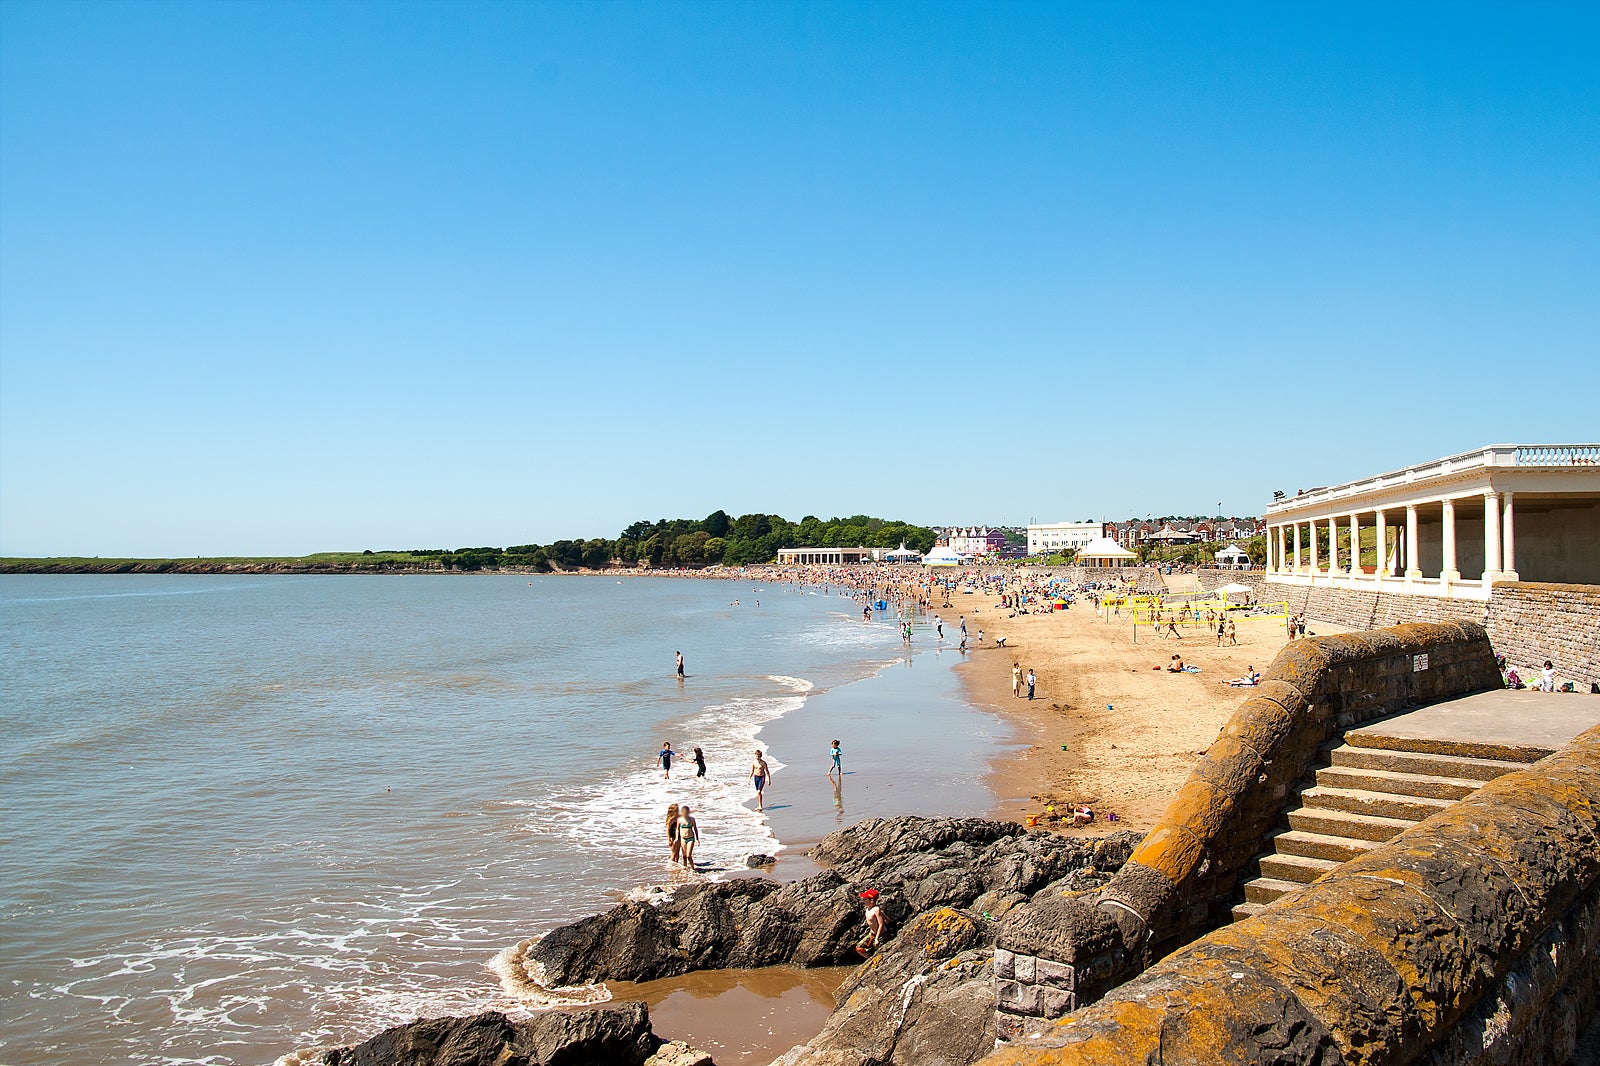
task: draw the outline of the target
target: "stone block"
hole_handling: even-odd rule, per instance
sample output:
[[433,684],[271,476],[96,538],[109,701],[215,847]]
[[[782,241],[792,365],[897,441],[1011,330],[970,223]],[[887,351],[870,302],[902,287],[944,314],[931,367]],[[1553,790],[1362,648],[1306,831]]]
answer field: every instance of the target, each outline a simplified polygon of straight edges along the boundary
[[997,985],[996,1002],[998,1008],[1016,1014],[1035,1016],[1039,1014],[1037,986],[1014,981],[1002,981]]
[[1071,990],[1075,988],[1075,967],[1070,964],[1055,962],[1040,958],[1036,963],[1036,982],[1053,988]]
[[1040,986],[1037,989],[1037,1002],[1040,1016],[1048,1018],[1057,1018],[1074,1008],[1074,998],[1071,991],[1062,989]]
[[993,965],[995,978],[1004,980],[1013,978],[1015,973],[1014,965],[1015,953],[998,947],[994,953],[994,960]]
[[1014,955],[1014,980],[1027,984],[1034,984],[1037,979],[1037,966],[1039,961],[1036,957],[1028,955]]

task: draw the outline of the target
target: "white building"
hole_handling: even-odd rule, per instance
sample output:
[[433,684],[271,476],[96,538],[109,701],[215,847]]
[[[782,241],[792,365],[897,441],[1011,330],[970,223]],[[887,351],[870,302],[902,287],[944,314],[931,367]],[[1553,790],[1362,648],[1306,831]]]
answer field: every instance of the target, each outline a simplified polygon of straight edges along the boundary
[[1567,445],[1497,445],[1341,485],[1311,490],[1274,503],[1267,511],[1267,582],[1488,601],[1494,583],[1523,581],[1600,584],[1600,444]]
[[1077,551],[1101,537],[1102,525],[1098,522],[1062,522],[1047,524],[1028,524],[1027,529],[1027,555],[1032,556],[1069,551]]

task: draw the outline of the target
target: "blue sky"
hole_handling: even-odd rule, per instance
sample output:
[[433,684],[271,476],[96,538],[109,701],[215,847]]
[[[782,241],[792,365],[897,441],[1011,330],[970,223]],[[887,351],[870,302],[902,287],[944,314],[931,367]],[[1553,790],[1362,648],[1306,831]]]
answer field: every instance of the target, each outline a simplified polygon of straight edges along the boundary
[[0,555],[197,555],[503,544],[616,534],[633,519],[758,511],[1004,524],[1168,512],[1259,513],[1273,492],[1351,479],[1495,442],[1600,440],[1600,18],[1594,5],[794,4],[29,4],[0,4]]

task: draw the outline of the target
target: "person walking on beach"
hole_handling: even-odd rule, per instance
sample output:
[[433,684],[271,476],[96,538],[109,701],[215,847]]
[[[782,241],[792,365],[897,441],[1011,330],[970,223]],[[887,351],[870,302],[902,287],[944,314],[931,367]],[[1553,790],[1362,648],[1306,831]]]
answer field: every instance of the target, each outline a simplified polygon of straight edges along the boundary
[[706,776],[707,768],[704,754],[701,748],[697,746],[693,748],[693,758],[697,768],[696,778],[703,778]]
[[676,660],[676,674],[679,679],[685,678],[684,660],[681,651],[675,652]]
[[1036,675],[1033,668],[1029,667],[1026,675],[1027,695],[1027,699],[1032,701],[1035,697]]
[[1237,646],[1238,643],[1235,622],[1230,618],[1227,623],[1227,635],[1230,646]]
[[682,864],[691,870],[695,870],[694,852],[699,836],[697,823],[693,816],[689,805],[683,805],[680,809],[676,825]]
[[756,750],[750,773],[750,779],[755,790],[758,802],[758,811],[764,810],[764,785],[770,782],[771,772],[760,750]]
[[670,771],[672,760],[674,754],[670,742],[663,741],[663,747],[658,756],[659,763],[664,771],[664,779],[670,779]]
[[1012,692],[1013,698],[1020,698],[1021,694],[1022,674],[1019,662],[1014,661],[1011,671],[1012,683]]
[[677,803],[673,803],[668,806],[665,821],[665,828],[669,843],[670,855],[670,861],[675,864],[680,861],[681,849],[677,828],[677,824],[680,814],[680,808]]
[[834,739],[831,743],[830,753],[831,761],[831,766],[828,772],[828,776],[832,777],[837,773],[842,779],[842,751],[839,739]]

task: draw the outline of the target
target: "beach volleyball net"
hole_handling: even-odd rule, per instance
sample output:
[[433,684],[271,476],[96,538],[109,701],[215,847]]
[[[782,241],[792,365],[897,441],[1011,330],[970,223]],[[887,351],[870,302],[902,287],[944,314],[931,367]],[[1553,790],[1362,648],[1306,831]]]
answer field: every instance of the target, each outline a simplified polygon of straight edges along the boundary
[[1287,601],[1244,604],[1217,599],[1171,603],[1156,602],[1132,605],[1123,611],[1124,620],[1132,622],[1136,641],[1141,626],[1165,631],[1170,624],[1181,632],[1197,632],[1214,631],[1220,621],[1265,618],[1286,621],[1289,613]]

